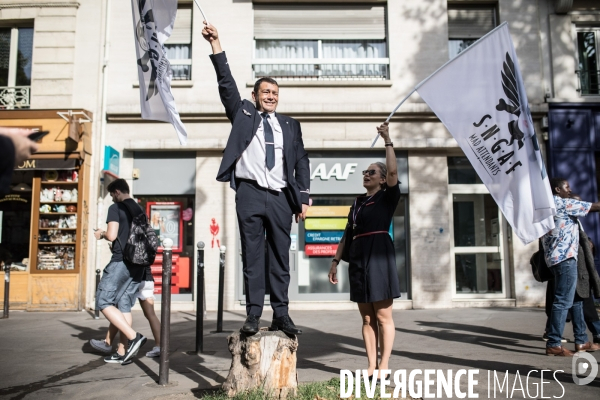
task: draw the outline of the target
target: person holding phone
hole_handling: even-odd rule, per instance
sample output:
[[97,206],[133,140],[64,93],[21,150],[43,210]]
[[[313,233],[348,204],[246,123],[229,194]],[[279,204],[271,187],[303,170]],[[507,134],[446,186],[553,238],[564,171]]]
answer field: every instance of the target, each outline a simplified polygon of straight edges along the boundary
[[[383,370],[389,369],[389,360],[395,336],[395,329],[392,313],[393,298],[401,297],[393,242],[388,232],[400,197],[396,156],[389,135],[388,122],[376,128],[385,142],[386,156],[386,163],[378,162],[371,164],[363,173],[363,183],[366,193],[357,197],[351,207],[348,217],[348,222],[344,237],[340,242],[330,268],[329,279],[332,284],[338,284],[337,267],[344,252],[344,247],[348,245],[349,265],[350,297],[351,301],[357,302],[362,319],[362,332],[368,360],[368,373],[371,378],[374,369]],[[378,346],[382,357],[378,360]]]
[[14,168],[29,158],[38,150],[38,146],[35,142],[28,138],[28,135],[32,134],[33,130],[29,129],[4,127],[0,127],[0,194],[5,194],[9,192]]

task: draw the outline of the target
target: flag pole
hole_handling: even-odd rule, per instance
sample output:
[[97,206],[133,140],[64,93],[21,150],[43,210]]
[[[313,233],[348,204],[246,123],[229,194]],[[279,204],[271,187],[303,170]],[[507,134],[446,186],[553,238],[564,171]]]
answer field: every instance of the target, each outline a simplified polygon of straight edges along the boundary
[[[394,114],[400,107],[416,90],[416,88],[415,88],[398,104],[388,117],[385,122],[389,122]],[[373,148],[380,136],[380,134],[378,133],[370,147]]]
[[209,25],[209,23],[208,19],[207,19],[205,14],[202,9],[197,0],[194,0],[194,2],[199,9],[203,17],[204,21],[206,21],[207,25]]
[[[455,60],[459,57],[464,55],[467,51],[472,50],[475,46],[477,44],[487,37],[494,33],[505,25],[509,24],[505,21],[497,27],[480,38],[473,44],[459,54],[454,58],[446,62],[433,73],[416,85],[415,89],[406,96],[397,106],[386,120],[385,122],[389,122],[389,121],[393,115],[406,100],[422,85],[439,71]],[[380,135],[378,133],[373,142],[370,148],[373,148],[378,139]]]

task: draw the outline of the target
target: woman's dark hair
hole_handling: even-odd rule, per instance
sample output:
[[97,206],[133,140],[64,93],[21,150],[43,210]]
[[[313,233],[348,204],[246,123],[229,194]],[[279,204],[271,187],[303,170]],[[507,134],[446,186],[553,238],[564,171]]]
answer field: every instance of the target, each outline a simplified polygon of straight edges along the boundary
[[258,95],[258,91],[260,87],[260,86],[263,82],[267,82],[268,83],[273,84],[279,87],[277,82],[275,79],[268,77],[264,77],[257,80],[254,85],[253,92],[256,94],[254,95]]
[[114,191],[118,190],[122,193],[127,194],[129,194],[130,191],[129,186],[125,180],[121,178],[119,178],[108,185],[107,189],[109,193],[116,192]]

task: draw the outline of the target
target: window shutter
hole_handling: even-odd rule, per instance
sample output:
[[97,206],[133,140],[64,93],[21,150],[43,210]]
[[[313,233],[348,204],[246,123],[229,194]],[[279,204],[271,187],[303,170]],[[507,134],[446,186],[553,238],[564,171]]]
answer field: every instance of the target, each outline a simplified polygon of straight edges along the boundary
[[495,10],[491,8],[484,9],[480,8],[472,8],[456,9],[452,8],[448,10],[448,21],[449,39],[477,39],[483,36],[490,31],[496,26],[495,19]]
[[300,5],[294,6],[254,5],[254,29],[255,39],[295,39],[299,40],[322,39],[354,40],[359,39],[385,39],[386,35],[385,6],[361,5],[351,5],[337,6],[333,5],[319,6]]
[[192,22],[192,8],[178,8],[175,21],[173,31],[170,37],[165,44],[191,44]]

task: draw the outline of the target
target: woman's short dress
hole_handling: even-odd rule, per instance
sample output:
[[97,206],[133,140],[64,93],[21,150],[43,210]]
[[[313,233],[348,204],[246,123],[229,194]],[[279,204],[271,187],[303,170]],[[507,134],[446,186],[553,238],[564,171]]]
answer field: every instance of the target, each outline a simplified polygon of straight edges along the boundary
[[349,250],[349,265],[350,297],[351,301],[362,303],[368,303],[400,297],[398,274],[395,259],[395,251],[393,241],[388,233],[394,213],[400,198],[399,184],[379,191],[374,196],[358,196],[349,213],[347,234],[354,236],[370,232],[385,231],[386,233],[373,234],[359,237],[352,240]]

